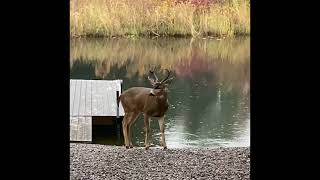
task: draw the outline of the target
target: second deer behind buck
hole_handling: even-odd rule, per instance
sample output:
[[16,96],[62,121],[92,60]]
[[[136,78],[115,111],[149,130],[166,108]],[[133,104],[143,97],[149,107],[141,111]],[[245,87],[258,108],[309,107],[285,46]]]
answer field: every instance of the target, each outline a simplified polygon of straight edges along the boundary
[[122,104],[125,113],[124,118],[122,122],[123,130],[123,134],[126,148],[133,147],[131,139],[131,127],[139,115],[139,114],[143,113],[144,115],[145,145],[145,149],[148,149],[150,145],[150,128],[149,119],[152,117],[158,117],[161,135],[161,139],[160,143],[165,150],[167,148],[165,140],[164,131],[164,122],[165,114],[168,109],[169,104],[167,99],[168,87],[169,83],[175,78],[172,77],[169,79],[171,72],[166,69],[168,75],[162,81],[158,81],[158,79],[153,69],[149,71],[155,78],[148,77],[149,81],[150,81],[153,88],[139,87],[133,87],[123,92],[119,97],[118,101],[120,100]]

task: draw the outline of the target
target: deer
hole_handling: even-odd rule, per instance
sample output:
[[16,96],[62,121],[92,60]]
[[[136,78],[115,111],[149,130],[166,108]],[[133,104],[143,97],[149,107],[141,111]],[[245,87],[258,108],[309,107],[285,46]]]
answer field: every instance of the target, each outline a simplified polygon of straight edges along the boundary
[[[131,140],[131,127],[132,125],[140,114],[144,115],[145,148],[145,150],[148,150],[150,146],[150,118],[158,118],[161,136],[160,137],[160,144],[163,148],[163,150],[167,149],[164,132],[165,127],[164,125],[165,115],[168,109],[169,105],[167,97],[169,92],[168,87],[174,78],[174,77],[169,78],[172,72],[167,69],[165,69],[167,72],[167,76],[163,80],[159,81],[154,69],[149,71],[148,79],[150,82],[153,88],[141,87],[132,87],[123,92],[118,98],[118,103],[120,100],[124,110],[124,117],[122,123],[124,142],[126,149],[134,147]],[[154,76],[154,78],[150,78],[150,74]]]

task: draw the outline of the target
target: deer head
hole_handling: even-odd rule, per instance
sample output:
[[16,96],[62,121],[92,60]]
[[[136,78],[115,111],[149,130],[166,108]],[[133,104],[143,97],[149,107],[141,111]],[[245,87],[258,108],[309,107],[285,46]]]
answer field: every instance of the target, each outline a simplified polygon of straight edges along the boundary
[[148,79],[153,87],[151,91],[150,90],[150,95],[156,96],[158,95],[162,95],[164,93],[168,92],[168,88],[167,88],[170,83],[171,83],[174,78],[174,77],[169,78],[171,74],[171,71],[167,70],[169,69],[164,69],[167,71],[167,76],[161,81],[158,80],[158,78],[155,73],[154,70],[150,70],[149,73],[153,75],[156,78],[150,78],[152,77],[148,76]]

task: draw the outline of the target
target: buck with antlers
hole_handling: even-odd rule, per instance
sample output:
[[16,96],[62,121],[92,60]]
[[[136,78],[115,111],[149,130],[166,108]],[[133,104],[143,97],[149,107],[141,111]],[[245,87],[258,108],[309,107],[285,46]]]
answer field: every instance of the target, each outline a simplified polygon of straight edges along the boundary
[[168,75],[162,81],[158,81],[158,79],[153,69],[149,71],[155,78],[151,78],[148,74],[148,79],[153,87],[154,88],[138,87],[133,87],[127,90],[120,95],[118,101],[120,100],[122,104],[125,113],[124,118],[122,122],[123,130],[123,134],[126,148],[133,147],[131,139],[131,128],[132,124],[136,121],[137,117],[142,113],[144,114],[145,144],[145,150],[149,149],[150,145],[150,118],[155,117],[159,118],[159,123],[161,135],[161,139],[160,143],[165,150],[167,148],[165,140],[164,131],[164,122],[165,114],[168,109],[168,102],[167,98],[168,88],[169,83],[175,78],[172,77],[169,79],[171,72],[166,69]]

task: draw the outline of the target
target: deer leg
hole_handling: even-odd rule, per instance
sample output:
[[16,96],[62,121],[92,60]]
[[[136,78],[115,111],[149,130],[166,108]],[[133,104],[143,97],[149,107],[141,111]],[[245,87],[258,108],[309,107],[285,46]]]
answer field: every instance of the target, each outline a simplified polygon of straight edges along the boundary
[[163,147],[163,149],[167,149],[166,143],[165,141],[164,128],[165,130],[164,123],[165,116],[161,116],[163,117],[160,117],[159,121],[158,119],[161,134],[160,139],[160,143]]
[[130,114],[129,113],[125,113],[125,114],[124,118],[122,122],[123,130],[124,141],[126,148],[129,148],[128,135],[128,123],[130,116]]
[[145,149],[148,150],[150,146],[149,142],[149,138],[150,134],[149,136],[150,131],[149,118],[150,118],[149,116],[145,114],[144,117],[144,121],[145,137]]
[[132,148],[133,148],[133,146],[131,138],[131,126],[133,125],[137,118],[140,113],[136,112],[133,112],[130,117],[130,120],[128,124],[128,131],[129,147]]
[[127,127],[126,131],[127,135],[127,141],[128,147],[126,145],[126,149],[127,148],[131,148],[131,143],[132,145],[131,140],[130,125],[132,118],[132,113],[130,113],[128,117]]

